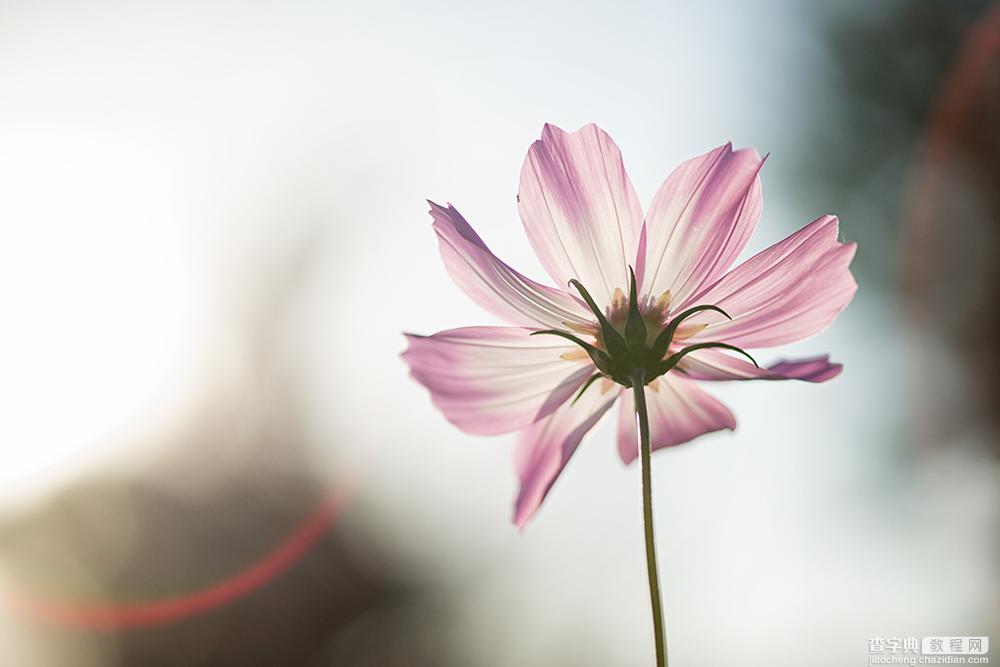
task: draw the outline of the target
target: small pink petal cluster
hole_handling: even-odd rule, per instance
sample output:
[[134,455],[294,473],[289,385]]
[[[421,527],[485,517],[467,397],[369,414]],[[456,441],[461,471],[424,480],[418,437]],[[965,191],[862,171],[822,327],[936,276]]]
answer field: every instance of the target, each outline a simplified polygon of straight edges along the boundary
[[[856,244],[838,242],[838,218],[825,215],[732,269],[755,228],[763,203],[758,175],[764,160],[755,150],[734,150],[727,144],[684,163],[666,178],[644,216],[617,146],[606,133],[592,123],[571,134],[548,124],[529,150],[521,172],[518,207],[530,244],[558,286],[575,279],[586,286],[596,303],[605,305],[608,319],[620,324],[634,266],[643,318],[655,327],[693,306],[712,303],[731,317],[707,309],[689,318],[677,329],[668,356],[680,346],[716,340],[744,348],[765,348],[794,342],[822,331],[851,300],[857,287],[849,269]],[[522,527],[532,517],[586,433],[619,401],[617,447],[624,463],[635,461],[638,451],[633,393],[606,378],[585,389],[597,369],[585,350],[562,338],[533,334],[545,329],[570,332],[600,347],[600,329],[592,311],[572,292],[535,283],[497,258],[454,207],[429,203],[443,258],[450,276],[476,303],[513,326],[465,327],[427,336],[411,335],[403,357],[447,419],[469,434],[492,435],[518,431],[514,463],[520,482],[513,522]],[[796,379],[819,383],[835,377],[843,369],[825,356],[777,363],[764,369],[719,349],[700,349],[685,356],[673,370],[645,385],[653,449],[681,444],[703,434],[736,427],[731,410],[700,388],[697,381]]]

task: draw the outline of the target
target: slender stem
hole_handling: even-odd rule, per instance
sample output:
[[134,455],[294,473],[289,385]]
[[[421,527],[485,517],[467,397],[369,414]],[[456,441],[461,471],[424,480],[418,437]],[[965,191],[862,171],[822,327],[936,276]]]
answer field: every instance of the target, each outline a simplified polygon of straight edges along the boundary
[[652,505],[651,472],[651,452],[648,417],[644,388],[644,373],[640,370],[633,373],[632,380],[635,407],[639,425],[639,444],[641,464],[644,533],[648,581],[653,620],[656,661],[657,667],[666,667],[668,663],[667,659],[662,607],[656,558]]

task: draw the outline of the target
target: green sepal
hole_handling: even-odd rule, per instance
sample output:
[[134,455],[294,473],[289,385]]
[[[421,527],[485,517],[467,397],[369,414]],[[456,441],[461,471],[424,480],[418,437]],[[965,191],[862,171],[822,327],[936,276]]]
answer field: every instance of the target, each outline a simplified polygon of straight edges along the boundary
[[674,318],[662,332],[656,338],[651,349],[651,354],[656,358],[663,358],[673,339],[673,337],[682,321],[699,312],[710,310],[720,313],[728,319],[732,320],[731,316],[719,307],[714,305],[698,305],[684,311]]
[[666,373],[675,367],[683,357],[690,353],[701,349],[718,348],[727,349],[738,353],[744,356],[752,362],[756,368],[760,368],[758,364],[752,356],[744,350],[736,346],[719,342],[707,342],[703,343],[699,343],[688,346],[675,353],[666,359],[661,366],[661,372]]
[[634,270],[629,266],[630,272],[629,309],[628,316],[625,326],[625,338],[630,348],[637,350],[641,349],[645,346],[647,334],[647,329],[645,321],[639,309],[636,279]]
[[595,381],[600,378],[604,377],[603,373],[598,372],[593,374],[585,383],[577,393],[571,402],[571,406],[576,404],[575,403],[579,400],[583,394],[591,385]]
[[575,287],[596,317],[601,327],[601,332],[604,344],[612,358],[623,358],[627,352],[628,346],[621,334],[610,322],[583,285],[577,279],[572,279],[568,282]]
[[570,341],[578,345],[586,351],[594,363],[597,368],[603,371],[610,369],[611,363],[611,359],[606,352],[598,348],[570,333],[553,329],[535,331],[528,335],[537,335],[541,334],[554,335]]

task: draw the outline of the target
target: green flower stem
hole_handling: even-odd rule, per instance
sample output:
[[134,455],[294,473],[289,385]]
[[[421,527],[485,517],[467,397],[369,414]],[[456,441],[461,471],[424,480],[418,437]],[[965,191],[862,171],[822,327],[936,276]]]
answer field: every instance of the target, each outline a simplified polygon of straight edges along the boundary
[[662,607],[656,558],[652,505],[651,472],[651,451],[648,416],[644,390],[644,374],[639,370],[632,374],[632,382],[635,407],[639,425],[643,510],[644,532],[648,582],[653,619],[656,662],[657,667],[666,667],[668,663],[667,659]]

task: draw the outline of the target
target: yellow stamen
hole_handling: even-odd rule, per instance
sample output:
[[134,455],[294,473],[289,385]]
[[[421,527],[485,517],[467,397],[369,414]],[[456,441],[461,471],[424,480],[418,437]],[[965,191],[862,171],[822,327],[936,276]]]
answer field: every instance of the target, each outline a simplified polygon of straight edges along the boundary
[[692,324],[683,323],[678,326],[673,338],[675,340],[683,340],[691,337],[699,333],[709,325],[702,323],[704,324],[690,323]]
[[582,348],[574,348],[573,350],[565,352],[560,355],[560,358],[567,361],[589,361],[590,359],[589,354]]
[[654,305],[658,309],[664,312],[668,310],[671,302],[672,296],[670,290],[665,290],[662,294],[657,300]]
[[597,334],[598,330],[597,326],[595,324],[587,323],[581,324],[572,322],[564,321],[562,325],[575,332],[593,336]]

